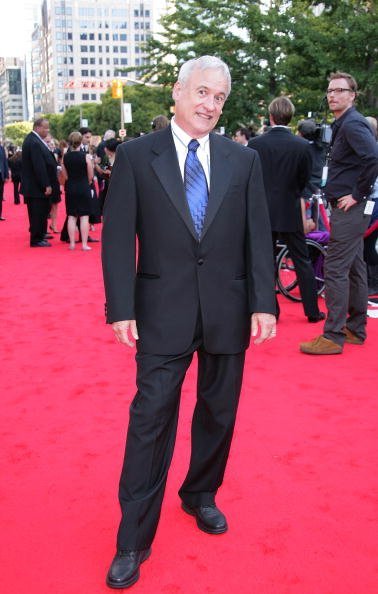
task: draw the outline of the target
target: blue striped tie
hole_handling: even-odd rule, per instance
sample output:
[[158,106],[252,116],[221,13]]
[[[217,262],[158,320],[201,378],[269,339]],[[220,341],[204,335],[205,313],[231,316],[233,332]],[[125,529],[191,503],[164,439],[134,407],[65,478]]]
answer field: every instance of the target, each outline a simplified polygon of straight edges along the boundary
[[200,143],[196,139],[192,139],[188,145],[188,151],[185,163],[184,174],[184,183],[186,195],[191,215],[193,220],[194,226],[199,238],[200,238],[204,223],[208,198],[208,191],[207,182],[204,170],[200,162],[196,153]]

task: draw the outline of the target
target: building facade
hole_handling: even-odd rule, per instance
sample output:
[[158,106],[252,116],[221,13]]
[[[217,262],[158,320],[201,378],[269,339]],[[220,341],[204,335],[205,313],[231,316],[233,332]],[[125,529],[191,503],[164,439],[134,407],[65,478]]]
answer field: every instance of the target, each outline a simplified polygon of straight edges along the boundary
[[0,58],[0,132],[3,137],[4,133],[4,127],[14,122],[24,121],[28,119],[25,67],[24,62],[18,58],[14,57]]
[[[140,74],[137,69],[145,64],[146,56],[143,50],[143,44],[152,33],[152,24],[157,17],[156,12],[158,4],[152,0],[139,1],[133,0],[43,0],[40,21],[34,28],[32,39],[32,74],[33,104],[35,117],[43,113],[63,113],[67,107],[85,102],[99,102],[101,96],[107,89],[113,78],[137,78]],[[124,73],[126,67],[136,67],[133,72]]]

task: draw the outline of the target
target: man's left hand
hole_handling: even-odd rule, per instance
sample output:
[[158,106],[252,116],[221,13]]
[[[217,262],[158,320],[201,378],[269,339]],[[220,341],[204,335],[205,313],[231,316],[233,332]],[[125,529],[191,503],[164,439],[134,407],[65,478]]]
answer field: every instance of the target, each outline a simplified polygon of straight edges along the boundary
[[258,338],[254,339],[254,344],[259,344],[276,336],[276,319],[275,315],[266,313],[254,313],[251,317],[252,332],[252,336],[255,337],[259,334]]
[[353,198],[353,197],[350,193],[350,195],[346,195],[342,197],[337,200],[337,207],[340,209],[344,210],[345,212],[348,210],[358,202]]

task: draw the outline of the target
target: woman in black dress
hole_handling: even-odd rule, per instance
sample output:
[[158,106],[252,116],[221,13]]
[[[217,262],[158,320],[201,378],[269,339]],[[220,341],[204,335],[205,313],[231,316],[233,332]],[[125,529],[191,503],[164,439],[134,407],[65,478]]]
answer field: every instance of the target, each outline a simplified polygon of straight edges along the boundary
[[91,210],[91,189],[90,185],[93,179],[93,166],[91,157],[80,150],[82,135],[77,131],[73,131],[68,138],[69,144],[69,149],[64,156],[63,161],[64,173],[66,177],[65,187],[66,207],[68,218],[68,222],[67,226],[70,242],[70,250],[75,249],[75,235],[77,220],[80,216],[80,228],[82,240],[82,249],[86,251],[92,249],[87,245],[89,229],[89,217]]

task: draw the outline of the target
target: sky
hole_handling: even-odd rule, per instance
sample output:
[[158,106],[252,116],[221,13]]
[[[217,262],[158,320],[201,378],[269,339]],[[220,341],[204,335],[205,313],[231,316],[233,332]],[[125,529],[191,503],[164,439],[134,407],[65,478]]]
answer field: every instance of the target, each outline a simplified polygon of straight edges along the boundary
[[0,57],[14,56],[23,58],[30,49],[30,39],[34,21],[33,16],[33,9],[41,5],[41,0],[9,0],[6,4],[6,8],[3,7],[0,19]]
[[[40,13],[40,8],[43,0],[6,0],[6,8],[2,10],[0,20],[0,57],[10,56],[23,58],[30,50],[31,44],[31,35],[35,18],[32,17]],[[155,4],[160,7],[165,5],[165,0],[154,0]]]

